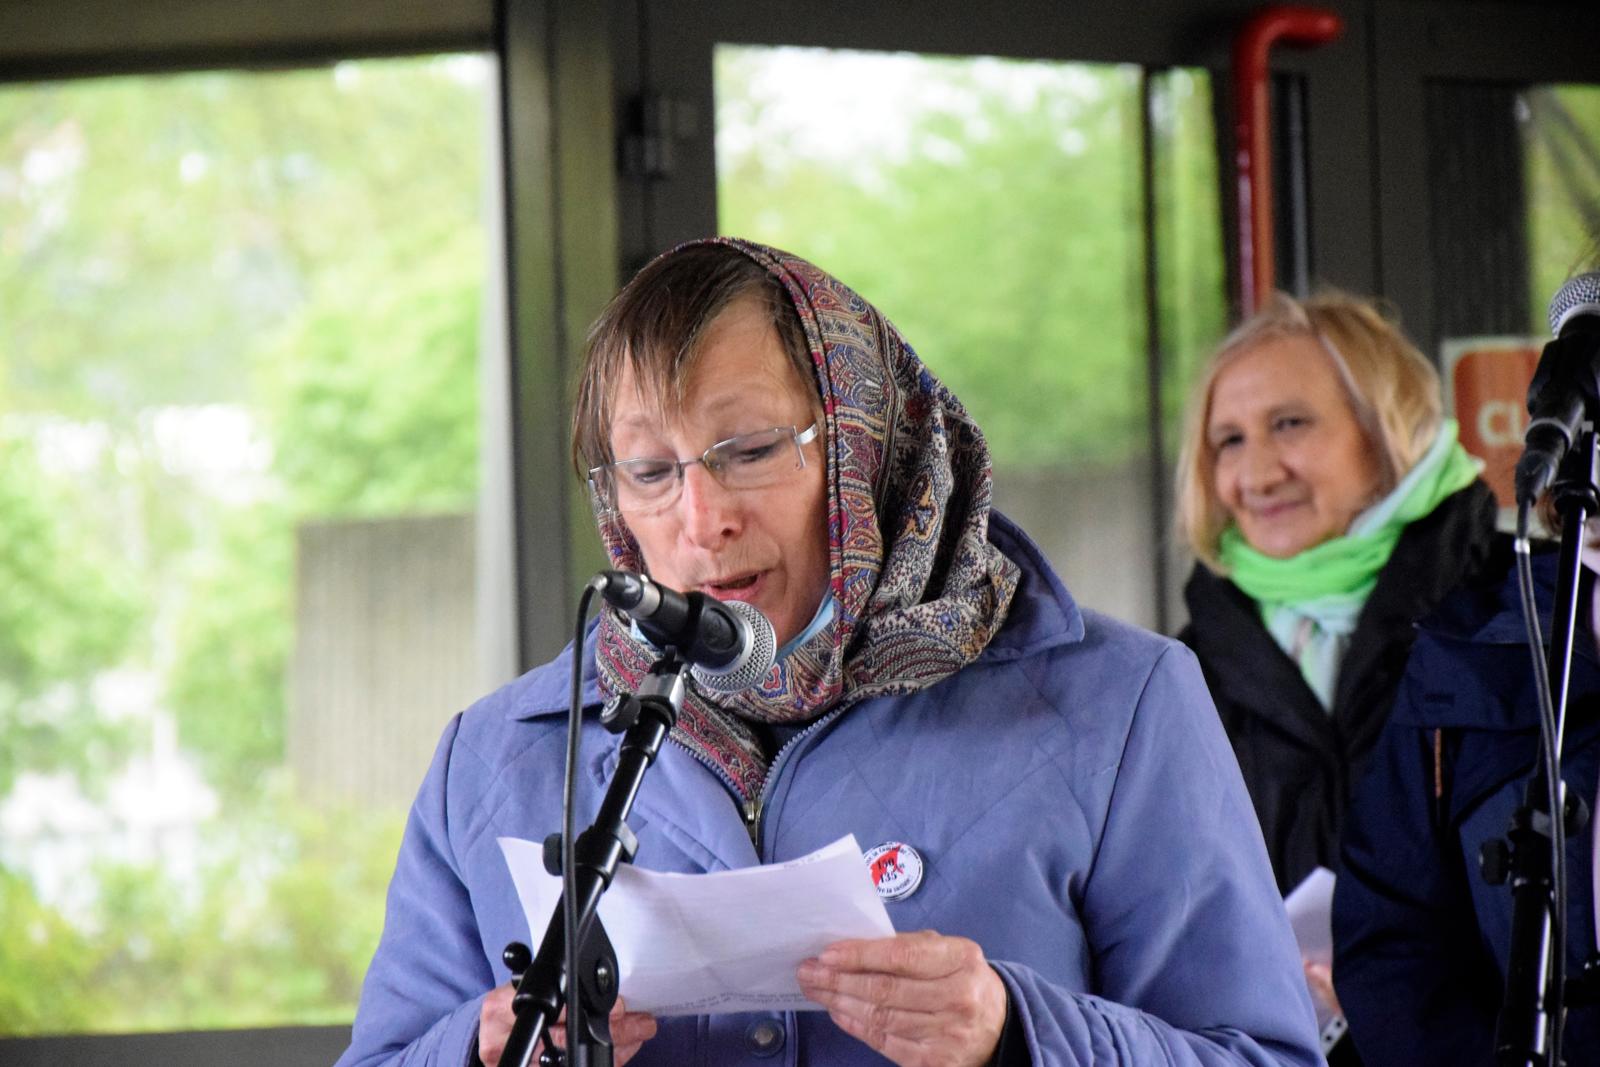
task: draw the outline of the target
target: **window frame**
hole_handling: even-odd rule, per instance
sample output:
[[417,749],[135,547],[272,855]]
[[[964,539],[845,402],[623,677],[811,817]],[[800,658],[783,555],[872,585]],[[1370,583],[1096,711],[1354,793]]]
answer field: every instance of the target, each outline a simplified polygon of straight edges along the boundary
[[[1149,91],[1152,78],[1175,66],[1208,70],[1219,106],[1225,106],[1227,82],[1222,74],[1228,53],[1227,18],[1195,35],[1182,30],[1200,8],[1233,7],[1162,0],[1141,20],[1123,19],[1115,9],[1072,5],[1045,6],[1010,19],[991,18],[972,25],[957,8],[919,11],[914,19],[884,9],[827,0],[813,5],[818,17],[796,24],[782,0],[656,0],[643,7],[637,35],[639,54],[628,85],[619,85],[618,114],[676,115],[671,127],[624,128],[623,135],[670,136],[670,173],[622,176],[623,260],[633,266],[680,242],[717,231],[713,59],[716,45],[802,46],[1049,61],[1129,64],[1141,68],[1142,137],[1138,150],[1146,177],[1144,247],[1146,348],[1143,374],[1148,465],[1144,560],[1152,577],[1148,615],[1158,630],[1169,631],[1181,614],[1181,575],[1173,565],[1179,557],[1166,534],[1172,527],[1170,436],[1164,424],[1163,381],[1173,355],[1163,351],[1155,289],[1158,250],[1153,213],[1151,117]],[[1228,225],[1227,171],[1218,169],[1224,226]],[[1333,94],[1323,94],[1324,110],[1340,111]],[[639,100],[666,102],[642,109]],[[1147,33],[1151,25],[1162,26],[1166,33]],[[1219,131],[1227,120],[1218,113]]]
[[[484,412],[485,479],[492,482],[478,550],[492,558],[490,577],[479,581],[508,635],[491,653],[513,675],[549,658],[566,643],[578,583],[572,579],[574,530],[588,523],[588,511],[566,460],[566,377],[571,346],[618,286],[614,199],[610,194],[613,134],[609,119],[611,21],[574,0],[460,0],[450,3],[333,0],[314,6],[230,4],[188,0],[152,7],[101,0],[66,0],[60,5],[0,8],[0,85],[73,78],[222,69],[273,70],[361,59],[476,51],[495,56],[499,77],[495,92],[498,178],[490,183],[488,247],[502,250],[503,272],[490,279],[483,359],[501,371],[503,385]],[[0,1037],[0,1061],[20,1067],[61,1063],[282,1064],[327,1064],[349,1044],[349,1027],[306,1025],[244,1030]]]
[[1429,83],[1443,81],[1484,82],[1518,87],[1540,83],[1600,83],[1600,52],[1592,44],[1600,39],[1600,10],[1586,4],[1515,5],[1508,3],[1451,3],[1444,0],[1418,0],[1375,7],[1372,52],[1375,160],[1382,166],[1382,181],[1374,174],[1376,217],[1375,286],[1402,310],[1408,331],[1428,351],[1436,334],[1434,271],[1426,253],[1432,236],[1427,164],[1428,134],[1426,106]]
[[[1003,17],[949,0],[907,7],[813,0],[803,21],[781,0],[330,0],[314,5],[175,0],[155,6],[103,0],[60,0],[50,5],[0,5],[0,82],[221,68],[264,69],[440,51],[489,51],[500,66],[501,230],[507,266],[496,294],[505,350],[505,429],[484,446],[499,449],[509,493],[502,513],[484,516],[503,536],[514,635],[506,654],[522,669],[544,661],[565,643],[580,577],[600,564],[587,508],[566,456],[566,412],[577,343],[627,270],[676,241],[714,231],[716,219],[711,95],[713,43],[838,47],[1137,64],[1149,71],[1175,66],[1206,67],[1223,88],[1232,32],[1260,4],[1255,0],[1149,0],[1136,20],[1114,3],[1012,5]],[[1417,337],[1432,336],[1432,277],[1417,253],[1428,241],[1423,95],[1426,79],[1469,78],[1510,82],[1600,82],[1600,14],[1585,0],[1529,5],[1506,0],[1334,0],[1347,26],[1343,40],[1320,50],[1274,52],[1273,71],[1304,77],[1312,278],[1394,299]],[[348,1039],[344,1026],[264,1030],[0,1039],[0,1060],[23,1067],[57,1063],[327,1063]],[[617,175],[616,158],[635,101],[650,96],[684,99],[691,132],[669,176]]]

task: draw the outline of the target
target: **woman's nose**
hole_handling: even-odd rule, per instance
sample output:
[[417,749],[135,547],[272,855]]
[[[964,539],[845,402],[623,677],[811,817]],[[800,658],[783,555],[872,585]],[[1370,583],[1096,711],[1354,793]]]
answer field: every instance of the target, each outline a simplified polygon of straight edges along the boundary
[[1242,444],[1239,471],[1241,489],[1251,493],[1260,493],[1268,491],[1287,479],[1288,475],[1277,448],[1267,442],[1255,442],[1247,441]]
[[715,548],[736,536],[742,528],[742,513],[740,495],[724,487],[702,463],[686,467],[683,473],[683,485],[679,503],[685,536],[697,547]]

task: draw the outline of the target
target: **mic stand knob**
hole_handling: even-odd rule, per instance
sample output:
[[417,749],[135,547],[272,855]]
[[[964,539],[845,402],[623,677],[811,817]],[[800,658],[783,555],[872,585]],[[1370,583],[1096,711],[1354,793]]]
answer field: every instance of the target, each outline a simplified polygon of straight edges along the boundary
[[521,942],[513,941],[507,945],[502,954],[502,960],[511,973],[511,979],[514,984],[520,983],[523,975],[532,962],[532,953],[528,946]]
[[1484,841],[1479,851],[1479,864],[1481,876],[1486,883],[1493,886],[1504,885],[1511,871],[1511,849],[1506,839],[1497,837]]
[[617,977],[618,971],[615,952],[597,915],[584,933],[579,960],[578,994],[582,1004],[582,1021],[587,1031],[588,1042],[580,1047],[578,1056],[572,1060],[574,1067],[612,1067],[614,1054],[609,1022],[609,1016],[617,1000],[618,986]]
[[637,721],[642,710],[642,705],[638,697],[632,694],[619,694],[605,703],[600,714],[600,722],[610,734],[623,733]]

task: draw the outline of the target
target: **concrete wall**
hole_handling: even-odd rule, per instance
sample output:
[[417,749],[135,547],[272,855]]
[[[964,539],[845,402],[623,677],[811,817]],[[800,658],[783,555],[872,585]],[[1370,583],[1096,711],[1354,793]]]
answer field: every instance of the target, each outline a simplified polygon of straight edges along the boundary
[[[1154,552],[1166,550],[1166,531],[1156,529],[1150,513],[1149,464],[1141,458],[1117,465],[1075,464],[1069,468],[1001,471],[996,473],[995,506],[1016,522],[1039,544],[1079,604],[1148,628],[1156,628],[1157,580]],[[1169,630],[1183,622],[1177,591],[1187,573],[1187,564],[1169,554],[1167,601]]]
[[457,514],[305,524],[297,534],[296,632],[290,679],[288,748],[291,767],[310,796],[401,808],[410,803],[447,719],[480,695],[476,641],[473,516]]

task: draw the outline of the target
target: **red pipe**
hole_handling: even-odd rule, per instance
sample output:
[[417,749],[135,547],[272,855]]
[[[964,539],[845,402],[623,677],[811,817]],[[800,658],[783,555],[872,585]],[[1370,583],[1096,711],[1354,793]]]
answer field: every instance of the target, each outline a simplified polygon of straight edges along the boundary
[[1268,52],[1279,41],[1300,47],[1327,44],[1343,34],[1344,21],[1337,13],[1324,9],[1291,5],[1275,5],[1261,9],[1241,28],[1234,40],[1233,55],[1239,283],[1240,304],[1245,316],[1256,311],[1275,284]]

